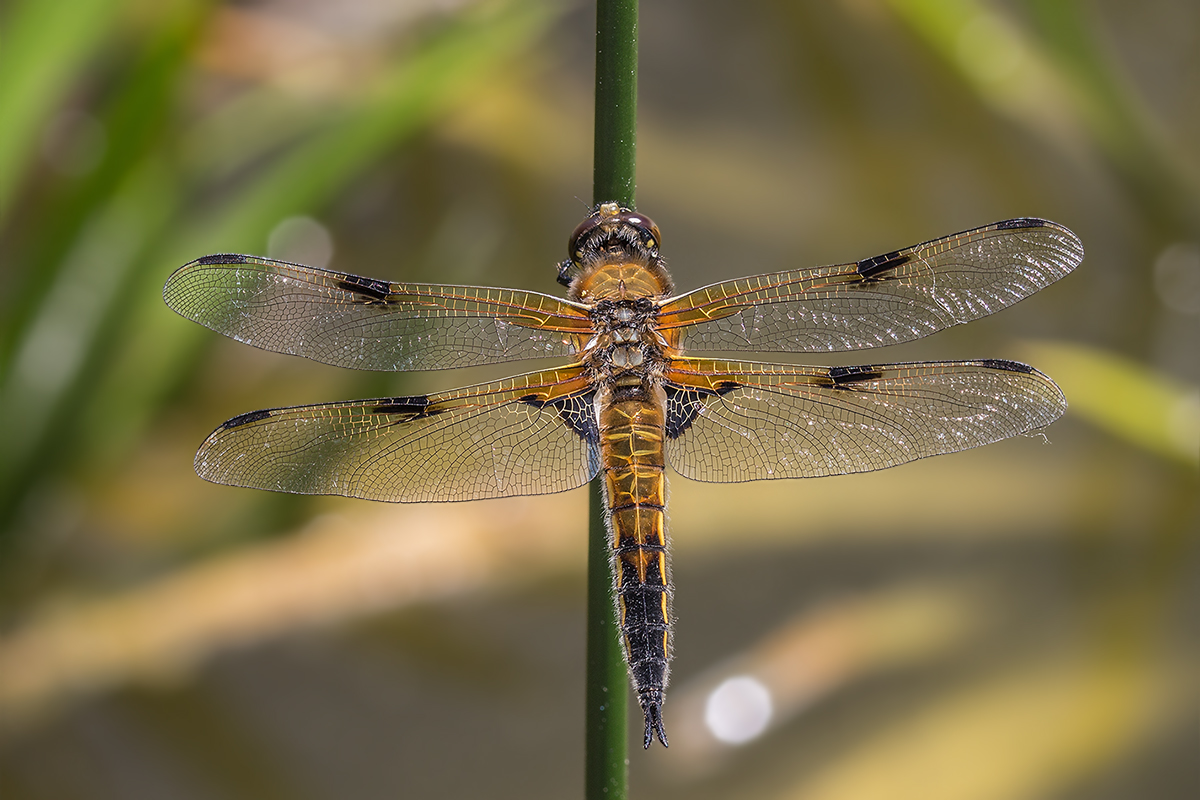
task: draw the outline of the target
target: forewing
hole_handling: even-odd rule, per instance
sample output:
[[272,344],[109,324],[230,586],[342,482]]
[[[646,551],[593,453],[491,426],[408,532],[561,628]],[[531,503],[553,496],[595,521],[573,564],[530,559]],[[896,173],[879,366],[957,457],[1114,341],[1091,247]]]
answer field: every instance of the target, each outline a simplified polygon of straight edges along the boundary
[[659,327],[680,329],[680,345],[687,351],[815,352],[852,350],[906,342],[996,312],[1028,296],[1069,273],[1084,259],[1082,244],[1070,230],[1047,220],[1025,218],[1004,221],[853,263],[755,276],[712,285],[668,301],[660,310]]
[[689,366],[668,371],[668,461],[681,475],[701,481],[730,482],[765,479],[826,476],[882,469],[925,457],[960,451],[1045,427],[1063,414],[1067,402],[1052,380],[1027,365],[1006,361],[935,362],[830,368],[696,360],[680,362]]
[[576,337],[590,335],[591,326],[584,308],[548,295],[507,289],[394,283],[251,256],[215,254],[184,265],[169,277],[164,289],[164,302],[179,314],[237,340],[270,351],[291,354],[342,367],[388,371],[442,369],[550,356],[571,356],[577,351]]
[[256,411],[229,420],[210,435],[196,454],[195,469],[200,476],[215,483],[305,494],[331,494],[394,502],[460,501],[558,492],[583,485],[600,470],[591,390],[577,370],[558,370],[515,377],[494,383],[425,396],[390,398]]

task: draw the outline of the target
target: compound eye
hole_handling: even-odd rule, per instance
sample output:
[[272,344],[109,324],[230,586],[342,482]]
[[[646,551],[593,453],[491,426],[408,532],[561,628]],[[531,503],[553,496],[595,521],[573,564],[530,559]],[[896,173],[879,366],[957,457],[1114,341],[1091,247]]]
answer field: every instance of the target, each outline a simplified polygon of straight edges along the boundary
[[650,223],[649,229],[643,231],[643,240],[646,246],[652,249],[658,249],[661,245],[661,235],[658,228],[654,223]]
[[576,228],[569,239],[568,244],[568,252],[572,260],[578,261],[581,255],[579,248],[580,241],[593,231],[602,221],[600,217],[593,215],[581,222]]
[[625,216],[625,221],[639,229],[640,236],[644,245],[655,250],[661,246],[661,235],[658,226],[649,218],[637,212],[631,212]]

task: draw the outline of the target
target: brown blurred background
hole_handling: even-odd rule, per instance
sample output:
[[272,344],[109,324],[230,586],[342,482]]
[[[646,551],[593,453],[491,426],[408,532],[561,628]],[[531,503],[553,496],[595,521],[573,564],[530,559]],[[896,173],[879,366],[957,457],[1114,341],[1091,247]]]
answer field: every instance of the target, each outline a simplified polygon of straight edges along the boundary
[[[4,800],[297,799],[400,797],[562,798],[582,795],[585,492],[458,505],[391,507],[336,498],[293,497],[208,485],[191,473],[193,450],[221,420],[257,408],[452,388],[525,368],[403,375],[358,374],[254,350],[175,317],[160,300],[170,270],[207,252],[254,252],[387,279],[489,284],[556,292],[554,265],[591,197],[593,5],[529,0],[251,0],[223,3],[188,0],[9,0],[0,9],[0,792]],[[666,712],[673,747],[630,754],[633,797],[849,800],[1180,800],[1200,796],[1200,443],[1200,6],[1188,0],[884,0],[643,3],[638,205],[658,223],[680,289],[750,273],[853,260],[1010,216],[1046,216],[1075,230],[1089,253],[1077,273],[1002,314],[888,351],[796,360],[841,363],[985,357],[1025,360],[1060,381],[1072,408],[1044,434],[860,477],[736,485],[670,484],[677,622],[673,684]]]

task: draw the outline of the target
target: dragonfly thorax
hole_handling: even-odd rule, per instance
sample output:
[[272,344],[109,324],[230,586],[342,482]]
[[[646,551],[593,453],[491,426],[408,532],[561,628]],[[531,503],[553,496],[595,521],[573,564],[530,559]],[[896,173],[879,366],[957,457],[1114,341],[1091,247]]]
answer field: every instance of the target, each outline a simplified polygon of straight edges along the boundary
[[664,360],[663,349],[666,343],[655,329],[657,306],[650,298],[642,297],[635,300],[600,300],[591,313],[595,334],[585,349],[582,361],[599,375],[611,377],[627,372],[647,373],[660,371]]

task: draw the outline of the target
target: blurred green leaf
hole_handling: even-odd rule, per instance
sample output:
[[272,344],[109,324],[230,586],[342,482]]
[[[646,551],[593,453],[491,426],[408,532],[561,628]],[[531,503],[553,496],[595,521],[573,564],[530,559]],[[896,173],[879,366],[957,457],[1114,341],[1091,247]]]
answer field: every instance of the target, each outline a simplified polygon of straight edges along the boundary
[[1056,380],[1068,398],[1069,414],[1078,416],[1114,435],[1163,457],[1195,467],[1200,464],[1200,387],[1183,383],[1114,353],[1085,345],[1053,342],[1028,342],[1023,347],[1029,360]]
[[[197,198],[212,190],[211,157],[179,167],[173,151],[154,148],[130,172],[123,189],[92,210],[93,220],[74,243],[56,283],[49,287],[15,354],[13,367],[0,385],[0,412],[25,419],[0,470],[0,517],[10,514],[22,493],[67,452],[61,445],[80,431],[91,431],[91,443],[104,452],[131,440],[212,337],[201,328],[178,320],[161,305],[161,285],[172,268],[205,253],[262,250],[269,230],[284,217],[321,207],[361,171],[443,113],[490,76],[498,64],[529,47],[554,16],[553,8],[539,2],[487,3],[448,22],[408,58],[387,69],[341,108],[310,116],[310,130],[290,148],[249,175],[212,208],[197,207]],[[84,411],[74,399],[86,393],[90,399]],[[191,146],[191,154],[204,154],[203,141]],[[231,156],[244,160],[246,151],[234,150]]]
[[37,135],[80,73],[83,64],[105,41],[119,18],[117,11],[123,3],[119,0],[76,0],[69,2],[34,0],[16,0],[7,9],[0,22],[4,34],[0,54],[0,105],[0,205],[0,221],[7,215],[14,192],[38,148]]
[[[97,166],[86,174],[56,185],[50,197],[41,200],[46,211],[35,215],[39,223],[16,253],[22,268],[13,280],[0,329],[0,376],[7,370],[16,347],[53,286],[58,275],[98,210],[105,207],[146,158],[162,160],[164,140],[173,133],[167,122],[175,108],[181,73],[185,71],[195,38],[201,32],[211,10],[209,2],[190,0],[163,5],[156,22],[133,47],[126,69],[138,79],[117,81],[113,89],[113,97],[96,109],[94,124],[104,142]],[[31,153],[25,163],[37,163]]]
[[1024,3],[1036,25],[1038,36],[1017,19],[986,0],[886,0],[893,10],[985,103],[1060,148],[1068,156],[1077,160],[1088,147],[1096,147],[1138,197],[1147,218],[1166,220],[1174,230],[1195,230],[1200,209],[1200,180],[1193,166],[1154,134],[1143,107],[1128,95],[1102,56],[1083,9],[1072,0],[1040,0]]

